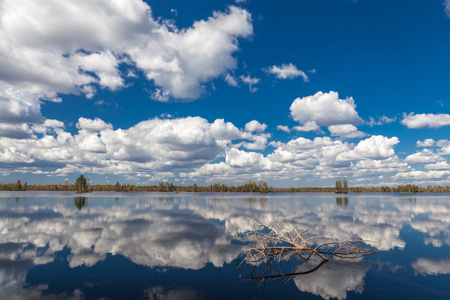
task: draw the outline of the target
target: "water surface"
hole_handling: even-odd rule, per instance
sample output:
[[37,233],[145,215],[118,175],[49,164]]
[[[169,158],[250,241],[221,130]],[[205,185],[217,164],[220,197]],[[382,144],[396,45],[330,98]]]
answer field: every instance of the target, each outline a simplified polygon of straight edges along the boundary
[[[338,196],[328,193],[275,193],[267,195],[248,193],[100,193],[84,194],[37,192],[1,192],[0,197],[0,298],[5,299],[172,299],[299,299],[387,299],[450,299],[450,195],[436,194],[401,195],[397,194],[351,194]],[[262,283],[248,279],[248,266],[238,267],[249,246],[245,233],[254,229],[253,219],[269,224],[284,217],[295,227],[315,235],[338,240],[360,238],[369,241],[367,245],[380,251],[376,254],[356,262],[333,260],[307,275],[293,277],[286,282],[278,280],[267,280]]]

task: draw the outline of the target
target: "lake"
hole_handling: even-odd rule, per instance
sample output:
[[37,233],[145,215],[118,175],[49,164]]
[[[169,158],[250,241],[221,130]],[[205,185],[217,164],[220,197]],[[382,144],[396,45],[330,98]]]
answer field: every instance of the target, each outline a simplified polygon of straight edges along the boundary
[[[328,193],[97,193],[27,192],[0,192],[0,299],[298,299],[450,299],[450,194],[416,194],[412,195],[368,193],[339,195]],[[254,221],[270,225],[285,219],[297,230],[317,241],[339,241],[359,239],[366,241],[364,247],[379,252],[357,259],[332,258],[320,266],[317,257],[306,261],[301,270],[312,270],[304,274],[291,275],[303,262],[295,257],[288,261],[272,265],[261,263],[253,264],[243,261],[253,241],[247,233],[260,229]]]

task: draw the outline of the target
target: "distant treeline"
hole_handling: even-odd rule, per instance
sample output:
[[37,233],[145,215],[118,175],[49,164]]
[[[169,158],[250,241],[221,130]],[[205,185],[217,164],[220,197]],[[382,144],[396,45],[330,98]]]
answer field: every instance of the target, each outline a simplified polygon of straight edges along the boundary
[[[189,186],[174,185],[174,183],[162,182],[157,185],[140,185],[120,183],[112,184],[89,184],[89,182],[82,192],[103,191],[130,192],[257,192],[261,193],[276,192],[340,192],[334,187],[299,187],[281,188],[268,186],[266,182],[262,181],[249,181],[245,183],[237,186],[217,183],[206,186],[197,186],[196,184]],[[80,186],[67,181],[63,183],[53,184],[29,184],[18,180],[16,183],[0,183],[0,191],[70,191],[75,192],[80,191]],[[423,187],[415,185],[408,184],[394,187],[383,186],[381,187],[348,187],[345,191],[352,192],[391,192],[406,193],[429,192],[450,192],[450,187],[432,186]]]

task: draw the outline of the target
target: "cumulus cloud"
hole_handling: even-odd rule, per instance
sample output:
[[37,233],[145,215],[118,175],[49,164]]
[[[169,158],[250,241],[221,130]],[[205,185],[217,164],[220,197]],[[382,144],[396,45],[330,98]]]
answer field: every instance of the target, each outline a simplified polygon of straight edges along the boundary
[[256,93],[257,89],[257,88],[253,86],[257,84],[261,81],[260,80],[259,78],[254,78],[249,75],[246,76],[242,75],[241,74],[240,78],[243,83],[248,85],[249,87],[250,92],[254,93],[255,91]]
[[112,125],[108,123],[108,124],[102,120],[98,118],[96,118],[93,120],[81,117],[76,125],[77,128],[82,130],[97,131],[101,131],[109,129],[112,129]]
[[320,128],[315,121],[309,121],[300,126],[294,126],[293,129],[297,131],[301,131],[305,132],[312,131],[320,131]]
[[301,70],[297,69],[297,67],[291,63],[287,64],[283,64],[280,66],[275,66],[270,67],[266,70],[265,70],[267,73],[275,75],[277,79],[290,79],[301,76],[303,78],[304,82],[308,82],[309,80],[308,75],[307,77],[306,73]]
[[[264,156],[260,153],[250,152],[234,148],[227,151],[225,162],[207,164],[197,169],[193,172],[189,173],[189,177],[205,176],[211,181],[221,181],[228,180],[235,181],[238,175],[242,180],[249,179],[260,178],[277,180],[298,178],[303,177],[314,178],[322,178],[322,176],[333,176],[330,174],[337,173],[342,168],[346,168],[350,171],[350,163],[345,161],[337,161],[336,156],[351,149],[352,145],[338,140],[333,141],[330,137],[318,137],[312,140],[300,137],[286,143],[273,141],[268,144],[275,148],[273,152]],[[256,148],[249,147],[248,143],[244,143],[244,147],[251,150]],[[248,166],[244,164],[250,162]]]
[[376,121],[373,117],[369,117],[369,122],[367,122],[367,126],[368,124],[371,128],[372,127],[376,125],[382,125],[391,123],[396,121],[396,117],[392,118],[390,118],[386,116],[383,116],[378,118],[378,121]]
[[445,161],[438,161],[438,162],[431,164],[426,164],[425,167],[426,169],[435,170],[450,170],[450,165]]
[[432,170],[428,171],[412,170],[413,171],[401,172],[398,173],[393,176],[394,179],[409,179],[422,180],[431,179],[431,180],[435,179],[439,179],[449,175],[450,171],[448,170]]
[[12,138],[17,139],[21,139],[30,138],[32,135],[32,131],[29,125],[25,124],[10,124],[0,123],[0,136]]
[[258,122],[257,120],[253,120],[245,124],[245,130],[249,132],[263,132],[266,130],[267,126],[266,124]]
[[415,129],[428,127],[429,128],[441,128],[439,127],[450,125],[450,114],[416,114],[412,113],[408,114],[404,113],[401,123],[409,128]]
[[339,98],[338,92],[331,91],[328,93],[319,92],[314,95],[295,99],[290,108],[292,118],[302,124],[305,124],[309,122],[314,122],[319,126],[326,126],[348,124],[358,124],[363,121],[355,110],[356,106],[352,97],[347,98],[344,100]]
[[[196,99],[202,95],[205,83],[237,67],[233,53],[238,50],[238,39],[250,36],[253,32],[250,14],[244,9],[232,6],[223,12],[213,12],[212,17],[194,22],[190,28],[177,29],[173,22],[152,18],[150,6],[141,0],[117,1],[102,0],[96,1],[74,1],[39,0],[31,2],[23,0],[4,0],[0,12],[0,113],[1,123],[42,123],[44,119],[40,112],[41,100],[59,101],[58,94],[83,94],[88,98],[92,98],[98,89],[116,90],[125,87],[124,78],[131,74],[136,74],[135,68],[139,69],[156,86],[151,94],[154,99],[165,102],[171,99]],[[120,72],[121,66],[126,71]]]
[[242,144],[246,149],[253,150],[264,150],[267,144],[268,140],[271,136],[271,134],[260,134],[256,135],[253,135],[253,137],[251,139],[254,141],[250,143],[248,142],[243,142]]
[[291,131],[289,127],[287,126],[281,125],[277,125],[276,129],[279,130],[283,131],[287,133],[290,133]]
[[436,146],[439,147],[445,147],[450,146],[450,141],[449,141],[445,139],[441,140],[439,140],[436,142]]
[[45,119],[41,114],[39,101],[31,94],[23,92],[8,85],[2,84],[0,81],[0,123],[16,124],[25,123],[42,123]]
[[410,155],[405,158],[405,161],[409,163],[415,164],[426,163],[433,163],[444,160],[441,156],[433,152],[432,150],[428,149],[423,149],[423,150]]
[[417,147],[431,147],[435,146],[436,142],[435,140],[431,139],[426,139],[423,141],[417,141],[416,144]]
[[349,124],[345,124],[341,125],[332,125],[328,127],[329,132],[330,130],[331,136],[338,136],[344,138],[359,138],[367,136],[368,135],[358,130],[356,126]]
[[395,152],[393,147],[399,143],[399,141],[397,137],[390,138],[378,135],[379,136],[372,136],[366,139],[359,142],[355,148],[346,152],[342,153],[337,156],[337,160],[357,160],[370,158],[371,159],[384,159],[389,157],[394,156]]
[[[56,173],[66,174],[71,171],[79,171],[82,166],[84,172],[90,172],[124,174],[145,171],[159,172],[170,169],[198,167],[215,159],[235,140],[247,139],[251,141],[247,148],[260,149],[264,148],[270,135],[266,134],[253,135],[252,133],[241,131],[231,123],[219,118],[211,123],[201,117],[190,117],[175,119],[161,119],[157,118],[141,122],[130,128],[113,130],[112,125],[98,118],[94,119],[80,118],[76,126],[80,130],[74,135],[63,130],[63,124],[55,120],[47,120],[44,125],[36,128],[43,136],[39,138],[31,138],[19,140],[4,137],[0,138],[0,161],[9,164],[40,162],[40,166],[57,166]],[[252,129],[262,129],[264,124],[249,123]]]
[[354,166],[354,170],[353,177],[365,177],[378,176],[382,174],[404,172],[408,171],[411,167],[405,162],[400,160],[397,156],[394,156],[389,158],[380,160],[368,159],[358,161]]
[[255,152],[247,152],[243,151],[233,148],[227,152],[226,159],[226,163],[231,166],[234,167],[252,167],[258,164],[261,159],[263,159],[263,155]]
[[235,87],[238,87],[238,84],[236,78],[232,75],[231,75],[228,73],[225,77],[225,81],[226,81],[228,85]]

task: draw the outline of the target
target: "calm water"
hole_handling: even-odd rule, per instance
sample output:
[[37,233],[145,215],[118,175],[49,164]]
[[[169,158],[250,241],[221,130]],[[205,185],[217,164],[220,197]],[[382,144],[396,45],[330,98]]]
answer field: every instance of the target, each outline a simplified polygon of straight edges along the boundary
[[[79,194],[59,193],[16,192],[12,193],[0,193],[0,299],[217,299],[411,299],[450,299],[450,195],[426,194],[410,196],[391,194],[350,194],[345,197],[322,193],[282,194],[174,193],[93,193],[81,198]],[[297,228],[322,237],[342,240],[360,237],[380,251],[358,262],[336,260],[326,263],[316,271],[302,276],[291,277],[287,282],[279,280],[253,281],[248,279],[250,266],[245,264],[238,265],[249,247],[246,233],[254,228],[254,220],[270,223],[285,218]],[[289,267],[299,262],[291,261]]]

